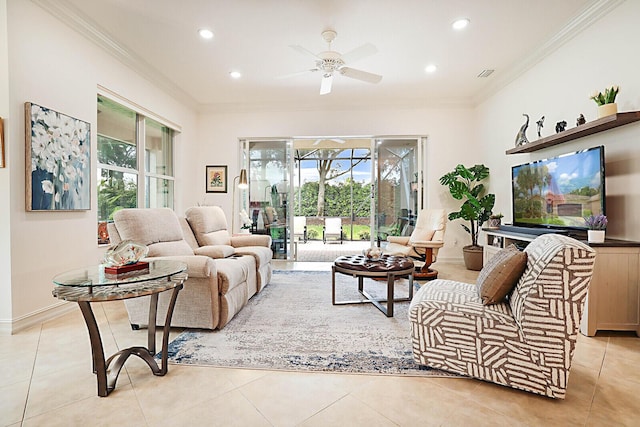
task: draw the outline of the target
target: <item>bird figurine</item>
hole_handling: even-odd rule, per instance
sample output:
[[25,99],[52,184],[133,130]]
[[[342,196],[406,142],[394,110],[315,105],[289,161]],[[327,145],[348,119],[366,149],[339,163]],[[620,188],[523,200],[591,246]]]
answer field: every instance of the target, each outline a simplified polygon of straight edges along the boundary
[[537,132],[539,139],[541,136],[541,129],[542,129],[545,118],[545,116],[543,116],[536,122],[537,126]]
[[525,114],[522,115],[526,117],[526,122],[522,125],[516,137],[515,142],[515,146],[518,147],[526,144],[529,142],[526,136],[526,131],[528,127],[529,123],[529,115]]
[[581,115],[577,118],[576,125],[577,126],[578,126],[582,125],[586,123],[586,120],[583,114],[579,114]]

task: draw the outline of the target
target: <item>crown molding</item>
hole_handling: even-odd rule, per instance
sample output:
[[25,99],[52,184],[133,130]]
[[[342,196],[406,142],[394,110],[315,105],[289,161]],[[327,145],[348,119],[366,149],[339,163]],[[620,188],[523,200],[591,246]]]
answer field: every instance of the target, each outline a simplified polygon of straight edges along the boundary
[[544,59],[556,51],[565,44],[625,1],[626,0],[594,0],[588,5],[559,31],[531,54],[524,58],[516,65],[511,67],[501,75],[494,74],[496,78],[473,97],[473,104],[477,106],[483,102],[493,94],[499,91],[518,78]]
[[113,38],[110,34],[97,23],[87,16],[81,13],[65,0],[30,0],[35,4],[92,42],[122,63],[176,99],[192,108],[197,110],[198,102],[173,82],[140,57]]

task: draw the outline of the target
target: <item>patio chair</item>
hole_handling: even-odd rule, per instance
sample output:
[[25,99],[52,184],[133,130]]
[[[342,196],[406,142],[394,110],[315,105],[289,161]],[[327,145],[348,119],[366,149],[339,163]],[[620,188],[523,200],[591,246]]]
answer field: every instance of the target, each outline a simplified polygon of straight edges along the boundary
[[336,240],[339,240],[341,244],[343,243],[342,234],[342,227],[341,218],[337,217],[335,218],[325,218],[324,222],[323,231],[323,243],[327,244],[326,243],[328,237],[336,237]]
[[295,216],[293,223],[293,230],[294,238],[301,236],[304,243],[308,242],[307,241],[307,233],[306,216]]

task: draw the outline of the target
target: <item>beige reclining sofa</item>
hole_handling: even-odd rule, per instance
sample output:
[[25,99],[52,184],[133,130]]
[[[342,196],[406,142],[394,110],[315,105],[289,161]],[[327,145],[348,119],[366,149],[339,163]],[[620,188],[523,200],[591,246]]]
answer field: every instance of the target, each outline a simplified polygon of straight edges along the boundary
[[[271,276],[271,264],[270,237],[249,235],[231,238],[226,231],[226,220],[222,211],[214,212],[223,217],[216,220],[222,224],[229,239],[228,244],[200,246],[187,220],[177,216],[173,210],[166,208],[147,209],[124,209],[114,213],[114,222],[109,224],[109,234],[113,245],[123,240],[131,240],[145,245],[150,249],[147,258],[161,258],[179,260],[186,263],[189,277],[178,298],[172,320],[172,326],[179,327],[211,329],[222,328],[240,311],[252,296],[269,283]],[[149,297],[125,300],[130,323],[139,326],[146,326],[148,319]],[[161,293],[158,304],[158,323],[163,325],[169,299]],[[239,245],[238,252],[231,244]],[[217,236],[222,240],[222,231]]]

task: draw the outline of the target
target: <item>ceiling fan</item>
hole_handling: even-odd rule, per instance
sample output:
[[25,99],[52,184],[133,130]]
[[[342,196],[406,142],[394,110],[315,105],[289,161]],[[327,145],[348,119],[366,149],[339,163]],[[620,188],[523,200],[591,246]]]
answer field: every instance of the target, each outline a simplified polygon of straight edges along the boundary
[[302,54],[315,58],[315,67],[308,70],[288,75],[287,77],[312,72],[320,71],[323,77],[321,82],[320,95],[324,95],[331,92],[333,78],[336,72],[344,76],[370,83],[379,83],[383,77],[380,75],[356,69],[346,66],[346,64],[377,53],[376,47],[369,43],[361,46],[343,55],[338,52],[331,50],[331,44],[337,36],[337,32],[333,30],[326,30],[321,33],[322,37],[328,44],[328,50],[321,52],[317,55],[303,47],[298,45],[291,45],[290,47]]

